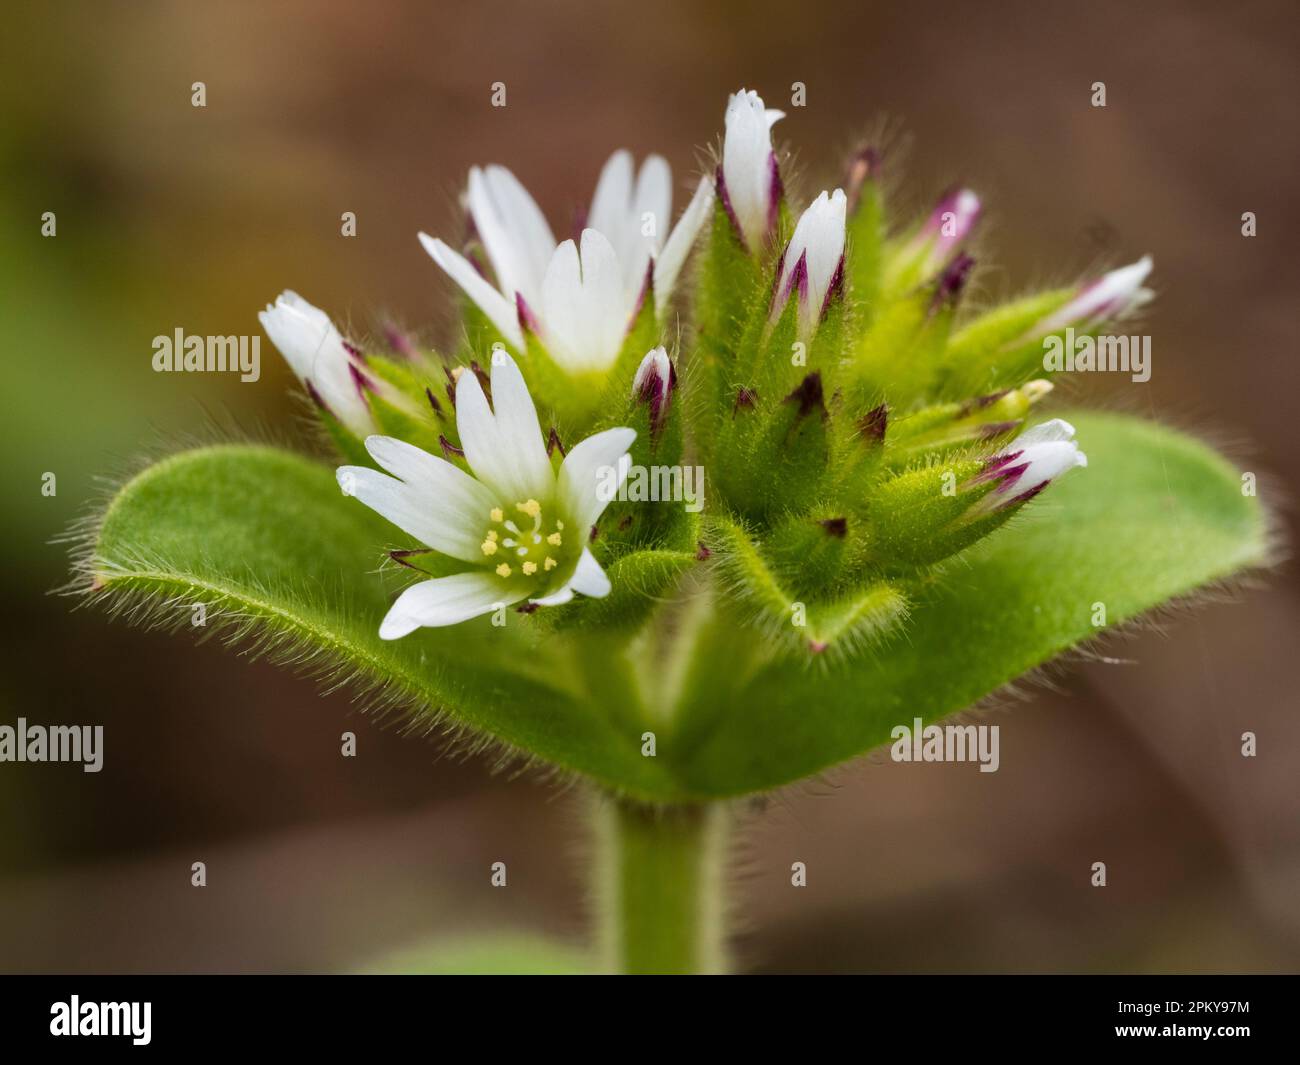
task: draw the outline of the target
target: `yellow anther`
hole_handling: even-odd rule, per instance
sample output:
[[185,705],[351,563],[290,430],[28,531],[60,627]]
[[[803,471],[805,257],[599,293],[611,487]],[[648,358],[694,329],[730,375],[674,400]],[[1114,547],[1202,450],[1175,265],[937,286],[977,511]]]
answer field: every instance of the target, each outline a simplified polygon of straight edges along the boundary
[[561,546],[562,540],[561,535],[558,531],[547,536],[547,542],[553,546]]
[[504,519],[504,514],[501,508],[497,507],[490,510],[490,519],[494,522],[502,522]]
[[558,531],[562,531],[564,529],[564,525],[562,521],[557,520],[555,524]]
[[538,517],[541,509],[540,504],[537,500],[529,498],[526,502],[516,503],[516,509],[530,517]]
[[486,535],[488,540],[495,541],[498,539],[498,534],[496,530],[489,530]]
[[511,568],[507,563],[502,563],[496,567],[495,571],[498,576],[505,578],[510,576],[512,572]]
[[525,561],[522,565],[522,570],[525,575],[533,575],[537,569],[536,563],[529,561]]
[[548,571],[556,567],[558,564],[555,559],[547,555],[544,560],[544,570]]
[[486,539],[481,545],[481,549],[484,555],[490,556],[496,553],[498,549],[498,544],[491,539]]

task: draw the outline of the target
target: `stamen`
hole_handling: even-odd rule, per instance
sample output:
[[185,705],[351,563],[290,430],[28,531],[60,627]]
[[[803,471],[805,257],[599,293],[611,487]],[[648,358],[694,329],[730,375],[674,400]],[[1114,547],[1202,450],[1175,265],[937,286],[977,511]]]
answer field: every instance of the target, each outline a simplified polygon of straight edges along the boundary
[[522,513],[535,518],[540,515],[540,504],[537,500],[530,498],[526,502],[520,503],[516,503],[516,509]]
[[485,556],[490,556],[496,553],[498,546],[493,540],[489,538],[484,541],[481,545],[481,550]]
[[490,519],[494,522],[503,522],[504,514],[500,507],[495,507],[490,512]]
[[537,569],[536,563],[531,561],[523,562],[522,568],[524,575],[533,575]]
[[556,567],[558,564],[555,559],[550,556],[546,556],[544,560],[544,570],[548,571]]
[[498,576],[505,578],[510,576],[512,572],[511,568],[507,563],[503,563],[496,567],[495,571]]
[[489,530],[486,535],[487,535],[487,539],[494,541],[498,539],[498,533],[494,530]]
[[561,546],[562,542],[562,537],[558,531],[547,536],[547,543],[553,546]]

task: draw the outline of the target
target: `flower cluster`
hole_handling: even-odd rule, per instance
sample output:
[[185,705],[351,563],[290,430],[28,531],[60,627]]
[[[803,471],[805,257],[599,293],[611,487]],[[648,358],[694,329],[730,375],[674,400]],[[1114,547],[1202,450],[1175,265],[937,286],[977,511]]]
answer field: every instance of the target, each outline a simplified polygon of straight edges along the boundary
[[[1042,361],[1044,342],[1069,330],[1096,333],[1146,302],[1149,257],[1094,279],[975,310],[965,305],[982,205],[971,189],[953,188],[920,220],[895,219],[887,201],[882,152],[869,144],[849,158],[843,187],[821,191],[796,215],[786,193],[786,156],[772,141],[777,112],[752,91],[729,98],[717,160],[673,218],[674,182],[666,160],[616,151],[601,170],[578,238],[557,241],[545,213],[510,170],[494,165],[469,171],[466,238],[455,243],[420,233],[421,245],[466,297],[462,349],[439,355],[388,329],[382,346],[346,340],[323,312],[287,291],[261,314],[262,325],[310,394],[348,464],[338,468],[339,485],[418,543],[394,555],[426,576],[398,595],[379,633],[399,638],[420,627],[454,625],[509,605],[526,614],[551,605],[547,626],[581,625],[587,599],[609,599],[597,616],[601,626],[637,626],[671,598],[691,569],[747,622],[804,652],[855,648],[904,621],[913,592],[943,562],[994,531],[1050,484],[1086,460],[1068,423],[1056,417],[1030,426],[1032,409],[1052,391]],[[687,461],[706,470],[709,500],[702,516],[664,499],[609,493],[610,471],[680,470]],[[794,605],[807,617],[797,630],[788,623]]]

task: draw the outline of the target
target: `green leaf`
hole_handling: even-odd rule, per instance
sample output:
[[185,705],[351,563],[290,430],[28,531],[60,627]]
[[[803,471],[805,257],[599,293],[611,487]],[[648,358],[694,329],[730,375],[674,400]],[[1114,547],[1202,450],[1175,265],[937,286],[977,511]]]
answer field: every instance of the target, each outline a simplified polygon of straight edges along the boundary
[[[719,616],[702,621],[679,688],[682,672],[641,662],[646,709],[660,719],[658,756],[641,756],[642,697],[627,687],[631,661],[572,637],[542,635],[529,619],[511,612],[503,630],[478,622],[448,630],[422,630],[398,642],[379,641],[376,628],[391,599],[392,584],[376,567],[386,546],[414,546],[358,503],[341,498],[329,468],[274,449],[237,444],[176,455],[127,483],[110,506],[86,566],[102,599],[188,629],[192,602],[207,603],[210,624],[256,637],[255,647],[299,663],[310,650],[413,709],[418,718],[471,728],[564,769],[579,771],[624,794],[670,802],[727,797],[778,787],[887,743],[891,727],[920,716],[929,722],[959,711],[1060,653],[1095,636],[1091,605],[1103,602],[1112,625],[1268,559],[1265,518],[1256,498],[1243,496],[1237,471],[1203,445],[1168,428],[1110,414],[1069,414],[1091,462],[1044,493],[1003,529],[961,555],[947,574],[913,592],[909,619],[880,645],[840,663],[821,656],[767,659],[752,633]],[[847,601],[846,625],[878,604]]]
[[370,975],[585,975],[595,971],[591,961],[581,950],[533,934],[520,932],[501,932],[470,938],[440,940],[396,952],[364,967],[361,972]]
[[377,573],[385,548],[418,546],[355,500],[342,497],[330,468],[270,447],[225,445],[184,452],[153,466],[125,485],[111,502],[84,566],[97,598],[133,616],[190,630],[193,603],[205,604],[208,630],[249,637],[255,649],[321,674],[333,683],[350,678],[411,710],[419,721],[471,728],[501,740],[512,749],[591,776],[620,791],[651,797],[672,792],[663,763],[639,756],[639,737],[615,726],[607,709],[589,696],[574,646],[552,638],[541,652],[530,619],[509,610],[504,627],[494,628],[487,617],[450,629],[422,629],[399,641],[380,641],[377,629],[397,587],[414,575],[395,566]]
[[929,722],[969,706],[1060,653],[1098,635],[1091,622],[1093,602],[1104,602],[1110,624],[1118,623],[1207,584],[1269,560],[1265,517],[1257,499],[1243,496],[1238,471],[1204,445],[1170,429],[1114,414],[1069,414],[1090,464],[1054,485],[1005,528],[964,554],[916,605],[908,623],[879,650],[838,668],[818,671],[775,661],[749,674],[718,712],[719,692],[709,692],[706,705],[686,704],[681,712],[710,717],[710,727],[675,768],[683,788],[700,797],[738,795],[786,784],[889,742],[890,728],[918,716]]

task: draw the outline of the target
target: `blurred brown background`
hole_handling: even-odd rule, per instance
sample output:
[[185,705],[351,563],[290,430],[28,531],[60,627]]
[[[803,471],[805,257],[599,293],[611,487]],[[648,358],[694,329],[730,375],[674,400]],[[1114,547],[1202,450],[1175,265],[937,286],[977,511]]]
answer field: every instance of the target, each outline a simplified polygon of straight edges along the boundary
[[[152,373],[150,338],[159,333],[256,333],[255,311],[287,286],[363,331],[385,312],[435,338],[444,333],[449,286],[416,244],[417,229],[456,235],[455,195],[471,163],[506,162],[561,227],[589,197],[600,165],[614,147],[662,151],[674,166],[681,208],[699,152],[719,133],[726,94],[745,85],[791,113],[776,129],[796,151],[804,192],[838,181],[841,153],[884,117],[911,141],[902,193],[920,207],[952,178],[974,184],[991,204],[985,291],[996,295],[1151,251],[1156,261],[1151,383],[1078,382],[1076,396],[1168,419],[1209,436],[1267,479],[1264,495],[1289,530],[1296,487],[1297,22],[1293,3],[667,4],[485,3],[10,4],[3,36],[0,213],[6,503],[0,722],[104,723],[107,765],[98,776],[57,764],[0,766],[0,970],[331,970],[356,968],[395,948],[479,929],[533,929],[575,939],[585,928],[580,801],[531,778],[508,780],[354,714],[347,698],[193,640],[139,632],[46,594],[66,577],[66,549],[48,542],[89,505],[98,481],[152,440],[204,429],[209,414],[300,434],[290,376],[267,344],[258,385]],[[734,862],[742,965],[753,970],[1295,971],[1300,963],[1300,737],[1294,668],[1300,610],[1295,568],[1284,567],[1255,588],[1108,649],[1123,661],[1079,663],[996,719],[1002,727],[1002,770],[862,762],[779,796],[751,824]],[[506,860],[511,887],[490,889],[487,868]],[[338,757],[342,730],[358,732],[359,758]],[[791,861],[809,864],[809,888],[789,887]],[[188,886],[193,860],[208,862],[209,888]],[[1094,860],[1108,862],[1110,886],[1088,886]],[[40,238],[40,214],[57,212],[58,238]],[[358,213],[358,237],[338,235],[343,210]],[[1240,734],[1258,733],[1259,757],[1240,757]],[[807,83],[807,108],[788,108],[792,82]],[[489,107],[491,82],[507,83],[508,107]],[[1257,212],[1259,236],[1240,236],[1240,214]],[[190,84],[207,82],[208,107],[191,107]],[[1089,106],[1092,82],[1106,82],[1108,107]],[[42,472],[58,473],[58,497],[40,495]]]

